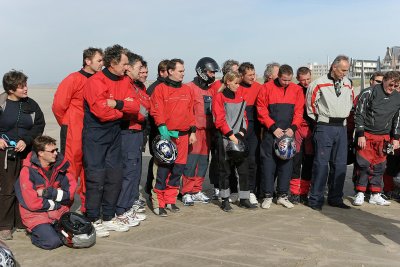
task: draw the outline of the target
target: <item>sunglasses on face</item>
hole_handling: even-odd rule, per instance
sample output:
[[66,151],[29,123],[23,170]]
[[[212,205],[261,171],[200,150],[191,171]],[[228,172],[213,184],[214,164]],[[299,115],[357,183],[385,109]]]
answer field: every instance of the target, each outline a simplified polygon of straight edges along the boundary
[[57,152],[58,154],[58,148],[56,148],[52,150],[43,150],[46,152],[53,153]]
[[382,83],[382,80],[374,80],[374,82],[378,83],[378,84]]

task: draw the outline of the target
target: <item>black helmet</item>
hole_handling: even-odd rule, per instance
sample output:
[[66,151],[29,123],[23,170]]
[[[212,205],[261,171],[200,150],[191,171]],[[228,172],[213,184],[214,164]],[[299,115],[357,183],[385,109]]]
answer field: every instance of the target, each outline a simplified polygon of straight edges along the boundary
[[16,262],[14,258],[13,254],[6,244],[0,240],[0,266],[3,267],[12,267],[16,266]]
[[85,248],[90,247],[94,245],[96,241],[96,235],[95,230],[93,226],[89,220],[84,216],[80,214],[73,212],[67,212],[62,215],[58,223],[58,229],[61,238],[64,244],[69,247],[78,248]]
[[178,151],[176,146],[175,143],[170,140],[168,140],[162,139],[160,135],[157,135],[154,139],[152,143],[152,148],[154,156],[158,163],[163,164],[173,164],[177,158],[178,154]]
[[220,69],[216,61],[213,59],[209,57],[202,57],[198,62],[196,66],[196,72],[198,76],[199,77],[204,81],[210,84],[215,81],[215,77],[210,77],[207,75],[207,71],[218,72],[220,71]]
[[229,140],[227,145],[226,148],[226,153],[228,157],[228,159],[233,161],[238,162],[243,161],[247,155],[247,150],[245,145],[244,142],[239,139],[238,140],[238,144],[235,144],[233,141]]

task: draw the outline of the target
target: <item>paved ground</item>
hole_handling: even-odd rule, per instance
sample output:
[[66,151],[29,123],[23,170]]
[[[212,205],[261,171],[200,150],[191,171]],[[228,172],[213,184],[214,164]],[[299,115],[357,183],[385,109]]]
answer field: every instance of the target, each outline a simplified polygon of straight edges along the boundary
[[[51,251],[44,251],[31,245],[29,238],[22,233],[14,233],[14,240],[7,242],[13,251],[20,266],[179,266],[393,266],[400,266],[400,203],[394,203],[389,207],[378,207],[366,203],[364,206],[345,210],[325,206],[321,213],[300,205],[291,210],[275,205],[269,210],[258,209],[253,212],[234,206],[234,211],[229,214],[222,212],[216,203],[196,205],[192,207],[185,207],[178,201],[182,211],[178,214],[173,214],[166,218],[159,218],[147,210],[148,219],[139,226],[126,233],[112,233],[109,238],[99,239],[93,248],[77,250],[64,247]],[[32,90],[28,93],[42,104],[48,123],[47,133],[56,136],[58,130],[49,109],[53,90]],[[352,196],[351,179],[346,180],[345,196]],[[143,164],[145,168],[149,158],[145,156]],[[210,192],[210,187],[208,183],[205,188]],[[349,166],[348,175],[353,171]],[[349,204],[349,197],[344,201]]]

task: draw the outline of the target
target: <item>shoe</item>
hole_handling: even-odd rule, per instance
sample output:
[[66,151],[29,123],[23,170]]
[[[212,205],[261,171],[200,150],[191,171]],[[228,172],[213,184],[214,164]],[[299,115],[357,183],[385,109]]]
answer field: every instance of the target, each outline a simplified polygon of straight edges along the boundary
[[182,197],[182,201],[185,207],[186,206],[193,206],[194,204],[194,200],[193,202],[192,195],[188,193],[186,194]]
[[116,218],[111,219],[113,220],[105,221],[103,219],[103,225],[105,230],[110,231],[122,232],[126,232],[129,231],[129,226],[121,222]]
[[140,199],[140,198],[133,203],[144,207],[145,205],[146,207],[146,201],[144,199]]
[[328,203],[331,207],[335,207],[343,209],[351,209],[351,207],[347,205],[342,202],[338,203]]
[[219,192],[220,192],[219,188],[214,188],[213,190],[213,194],[212,198],[213,200],[217,200],[221,197],[219,197]]
[[100,219],[92,223],[93,227],[95,228],[96,236],[97,237],[103,238],[104,237],[108,237],[110,235],[109,231],[105,230],[104,225],[103,227],[102,222]]
[[398,193],[393,191],[388,191],[381,194],[382,198],[384,198],[386,200],[394,200],[399,201],[400,199],[400,197]]
[[265,199],[264,197],[262,204],[261,203],[261,208],[265,209],[269,209],[271,206],[273,199],[272,197],[266,197]]
[[159,213],[157,214],[161,217],[167,217],[168,215],[166,210],[164,209],[166,208],[159,208]]
[[208,204],[210,202],[210,198],[207,197],[204,193],[200,191],[200,192],[191,195],[193,202],[200,202],[206,204]]
[[0,233],[0,240],[12,240],[13,238],[11,230],[1,230]]
[[250,193],[250,195],[249,200],[251,204],[258,205],[258,201],[254,193]]
[[136,221],[143,221],[148,217],[144,214],[138,213],[136,212],[132,209],[131,209],[128,214],[129,217]]
[[226,212],[231,212],[233,210],[231,206],[230,207],[230,203],[229,200],[225,199],[227,200],[223,200],[221,205],[221,209]]
[[289,200],[287,195],[285,194],[278,197],[277,202],[277,204],[280,204],[285,207],[289,209],[293,208],[294,206]]
[[159,208],[155,208],[154,207],[153,212],[155,215],[159,215]]
[[128,211],[129,212],[126,212],[121,215],[116,216],[115,219],[118,222],[123,225],[130,227],[134,227],[139,225],[140,223],[140,221],[139,220],[135,220],[132,216],[131,218],[132,212]]
[[308,196],[307,194],[303,194],[301,195],[300,196],[300,203],[306,205],[308,205]]
[[358,192],[355,197],[353,203],[354,206],[361,206],[364,202],[364,197],[365,197],[363,192]]
[[134,202],[132,208],[133,210],[134,208],[135,212],[139,212],[140,213],[145,212],[145,205],[141,203],[145,201],[140,200],[137,200],[135,201]]
[[312,209],[318,211],[322,211],[322,207],[320,206],[308,206]]
[[391,202],[384,199],[382,197],[380,193],[374,193],[376,194],[371,194],[371,196],[369,200],[370,205],[371,204],[374,204],[384,206],[388,206],[392,203]]
[[237,193],[231,193],[229,198],[229,202],[232,203],[234,203],[238,201],[239,199],[239,194]]
[[289,200],[292,204],[296,205],[300,203],[300,195],[295,194],[291,194],[289,198]]
[[240,199],[240,201],[239,206],[247,209],[256,209],[257,207],[257,205],[256,204],[252,204],[249,199]]
[[171,211],[171,212],[176,213],[180,212],[180,208],[175,205],[177,204],[167,204],[166,208]]

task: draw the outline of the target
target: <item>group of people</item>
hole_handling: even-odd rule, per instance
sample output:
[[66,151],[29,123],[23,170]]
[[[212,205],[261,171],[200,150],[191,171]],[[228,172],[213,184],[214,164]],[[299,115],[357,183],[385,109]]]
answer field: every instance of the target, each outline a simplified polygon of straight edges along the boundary
[[[268,64],[264,74],[265,84],[256,82],[255,68],[252,63],[227,60],[222,67],[223,78],[216,81],[216,76],[221,70],[216,61],[209,57],[200,58],[195,68],[196,75],[190,83],[183,83],[185,71],[184,61],[180,59],[163,60],[159,63],[157,80],[146,89],[145,83],[148,75],[147,63],[142,57],[119,45],[115,45],[105,49],[91,48],[84,50],[82,69],[67,76],[59,85],[55,94],[52,109],[60,128],[60,154],[54,138],[42,135],[45,124],[44,117],[37,103],[27,96],[27,77],[21,72],[13,70],[3,76],[4,93],[0,97],[0,203],[0,238],[11,239],[13,229],[27,229],[34,245],[46,249],[52,249],[63,245],[53,224],[71,207],[75,192],[79,194],[82,212],[93,225],[98,237],[108,237],[111,231],[125,232],[145,219],[145,201],[140,197],[139,189],[142,173],[142,154],[148,141],[152,156],[149,165],[145,190],[149,195],[149,205],[154,213],[161,217],[180,211],[177,200],[180,196],[184,206],[192,206],[196,203],[209,203],[212,198],[221,201],[221,210],[231,212],[236,193],[240,208],[271,208],[274,198],[278,204],[290,209],[301,202],[316,210],[321,210],[324,204],[325,187],[328,183],[327,203],[331,206],[344,209],[351,208],[343,202],[343,190],[349,150],[354,141],[356,151],[354,178],[356,194],[353,205],[362,205],[366,192],[370,193],[369,203],[381,205],[391,204],[381,194],[383,189],[382,176],[387,191],[393,191],[393,176],[397,176],[399,155],[391,155],[386,173],[386,155],[399,149],[400,127],[400,74],[394,71],[373,74],[371,86],[355,97],[352,83],[346,76],[350,66],[349,58],[342,55],[336,57],[328,74],[311,81],[311,70],[301,66],[296,73],[297,84],[293,82],[294,71],[290,65]],[[214,188],[214,194],[211,198],[203,192],[203,185],[208,168],[210,181]],[[173,160],[163,160],[159,154],[172,152]],[[292,149],[290,156],[282,157],[277,152]],[[167,146],[158,151],[157,145],[162,141]]]

